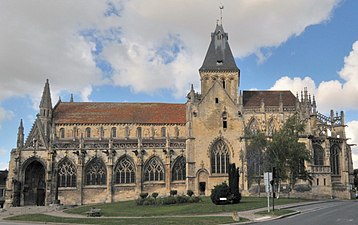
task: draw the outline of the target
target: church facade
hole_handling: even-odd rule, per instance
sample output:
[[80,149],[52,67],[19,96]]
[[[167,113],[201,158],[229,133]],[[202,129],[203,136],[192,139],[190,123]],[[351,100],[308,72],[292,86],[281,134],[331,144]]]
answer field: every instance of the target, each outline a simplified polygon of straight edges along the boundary
[[292,114],[299,114],[306,124],[305,133],[300,139],[312,153],[313,160],[304,164],[313,178],[312,184],[301,183],[309,188],[302,194],[306,197],[328,197],[351,198],[350,188],[353,181],[353,170],[351,149],[345,136],[344,113],[336,114],[332,111],[328,117],[317,112],[315,98],[310,96],[306,90],[295,96],[289,91],[240,91],[240,71],[236,64],[228,42],[228,34],[224,32],[222,25],[217,24],[202,66],[199,70],[202,91],[196,92],[193,86],[187,96],[187,102],[182,104],[160,103],[115,103],[93,102],[74,102],[72,97],[69,102],[58,101],[53,108],[49,82],[46,81],[37,117],[26,139],[24,135],[24,128],[21,120],[18,132],[17,147],[12,150],[6,189],[5,206],[44,205],[60,202],[67,205],[80,205],[85,204],[122,201],[137,198],[140,192],[157,192],[161,195],[168,195],[173,188],[180,194],[185,194],[187,190],[193,190],[196,195],[209,195],[213,186],[228,180],[228,164],[235,163],[240,169],[240,189],[244,195],[255,194],[254,188],[256,184],[251,181],[247,171],[251,165],[246,159],[245,154],[248,140],[245,136],[245,131],[262,132],[269,138]]

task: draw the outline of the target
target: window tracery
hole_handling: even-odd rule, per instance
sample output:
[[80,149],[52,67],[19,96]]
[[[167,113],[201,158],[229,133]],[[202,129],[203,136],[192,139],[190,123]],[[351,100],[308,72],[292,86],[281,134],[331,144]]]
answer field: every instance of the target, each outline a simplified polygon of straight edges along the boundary
[[324,163],[324,152],[321,146],[317,145],[314,145],[313,147],[314,155],[313,153],[314,159],[314,165],[323,165]]
[[58,187],[76,187],[76,177],[77,171],[75,165],[67,159],[65,159],[59,164],[58,169]]
[[130,158],[126,156],[126,157],[121,158],[118,162],[115,171],[115,183],[118,184],[131,183],[135,183],[135,168],[134,164]]
[[144,169],[145,177],[145,181],[163,181],[164,179],[164,168],[163,164],[159,158],[157,157],[152,157],[147,163]]
[[86,167],[85,172],[86,179],[85,182],[86,185],[105,185],[106,183],[106,170],[105,165],[102,160],[96,157],[90,161]]
[[258,124],[256,119],[252,119],[248,127],[250,129],[248,129],[251,134],[257,134],[258,132]]
[[340,150],[338,146],[337,145],[333,145],[330,150],[330,157],[331,171],[333,175],[339,175],[340,173],[340,165],[339,160]]
[[185,157],[181,156],[179,156],[176,160],[173,166],[172,171],[172,181],[183,180],[185,180],[186,176],[186,162]]
[[228,172],[229,162],[230,162],[229,151],[227,144],[222,140],[220,139],[214,144],[213,145],[211,149],[211,165],[212,173],[222,174],[226,174]]

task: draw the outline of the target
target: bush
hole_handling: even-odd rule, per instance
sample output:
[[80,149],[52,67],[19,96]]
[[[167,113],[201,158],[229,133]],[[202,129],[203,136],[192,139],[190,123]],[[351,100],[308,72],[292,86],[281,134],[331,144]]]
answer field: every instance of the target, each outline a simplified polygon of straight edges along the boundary
[[192,190],[187,190],[187,194],[190,198],[194,193]]
[[176,199],[177,203],[187,203],[189,198],[189,197],[184,195],[182,196],[177,196]]
[[143,205],[143,204],[145,200],[145,198],[137,198],[136,200],[136,204],[139,205]]
[[162,204],[165,205],[176,204],[177,202],[175,197],[173,196],[167,196],[169,197],[164,197],[162,200]]
[[143,205],[155,205],[156,203],[155,199],[153,198],[149,198],[151,197],[144,199]]
[[173,196],[177,195],[177,190],[171,190],[170,193],[171,196]]
[[153,192],[155,193],[152,193],[152,196],[155,200],[157,198],[159,194],[157,192]]
[[[236,193],[231,193],[230,187],[224,182],[224,183],[217,185],[212,189],[211,196],[210,196],[213,203],[217,205],[222,204],[232,204],[239,203],[241,199],[241,193],[239,193],[239,191],[234,192]],[[220,198],[226,198],[226,200],[220,200]]]
[[198,196],[191,196],[193,197],[189,197],[188,202],[189,203],[197,203],[201,201],[201,198]]
[[148,194],[149,193],[142,192],[141,194],[140,192],[140,197],[143,199],[147,198]]

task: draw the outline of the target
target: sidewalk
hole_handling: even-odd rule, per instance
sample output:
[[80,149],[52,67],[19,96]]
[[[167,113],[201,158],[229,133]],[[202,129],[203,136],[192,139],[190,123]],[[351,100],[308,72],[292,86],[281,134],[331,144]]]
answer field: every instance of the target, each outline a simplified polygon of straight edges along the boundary
[[[29,214],[44,214],[52,216],[70,218],[88,218],[87,216],[78,214],[73,214],[65,213],[60,206],[26,206],[24,207],[14,207],[7,209],[0,209],[0,220],[6,217],[18,215]],[[252,210],[244,211],[237,212],[237,216],[249,219],[251,221],[262,221],[276,219],[281,217],[266,216],[255,214],[256,212],[268,210],[266,206],[265,208],[261,208]],[[276,206],[275,209],[279,210],[280,209],[286,209],[294,207],[315,204],[319,204],[326,201],[313,201],[309,202],[306,202],[281,205]],[[211,214],[195,215],[195,217],[206,217],[210,216],[214,217],[233,216],[233,212],[224,212],[226,213]],[[188,217],[188,215],[175,215],[173,216],[155,216],[150,218],[158,218],[179,217]],[[97,219],[104,218],[137,218],[139,219],[144,217],[131,217],[122,216],[118,217],[96,217]]]

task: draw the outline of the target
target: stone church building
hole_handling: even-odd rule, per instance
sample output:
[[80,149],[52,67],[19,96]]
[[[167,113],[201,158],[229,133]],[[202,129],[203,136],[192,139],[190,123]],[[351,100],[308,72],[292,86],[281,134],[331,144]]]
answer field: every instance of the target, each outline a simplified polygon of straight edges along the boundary
[[210,195],[211,190],[215,185],[228,180],[228,164],[234,162],[240,169],[240,189],[244,195],[252,194],[254,183],[250,182],[247,172],[251,164],[246,161],[245,152],[247,141],[244,131],[264,132],[268,138],[293,114],[298,113],[306,123],[305,132],[301,139],[312,153],[313,160],[304,164],[313,178],[312,184],[308,184],[309,190],[305,192],[305,197],[329,197],[350,198],[350,186],[353,182],[352,154],[345,135],[344,113],[335,114],[332,110],[329,116],[325,116],[316,111],[316,99],[305,91],[296,96],[289,91],[252,91],[240,90],[240,71],[236,64],[228,42],[228,35],[218,23],[211,37],[211,41],[202,65],[199,70],[201,89],[198,93],[192,87],[187,96],[187,102],[182,104],[162,103],[118,103],[96,102],[74,102],[72,96],[70,102],[58,101],[53,107],[49,81],[45,83],[37,117],[26,139],[22,120],[18,129],[17,147],[12,150],[6,189],[5,206],[42,205],[57,203],[72,205],[121,201],[137,198],[140,192],[157,192],[161,195],[168,195],[173,188],[183,195],[189,188],[197,195]]

